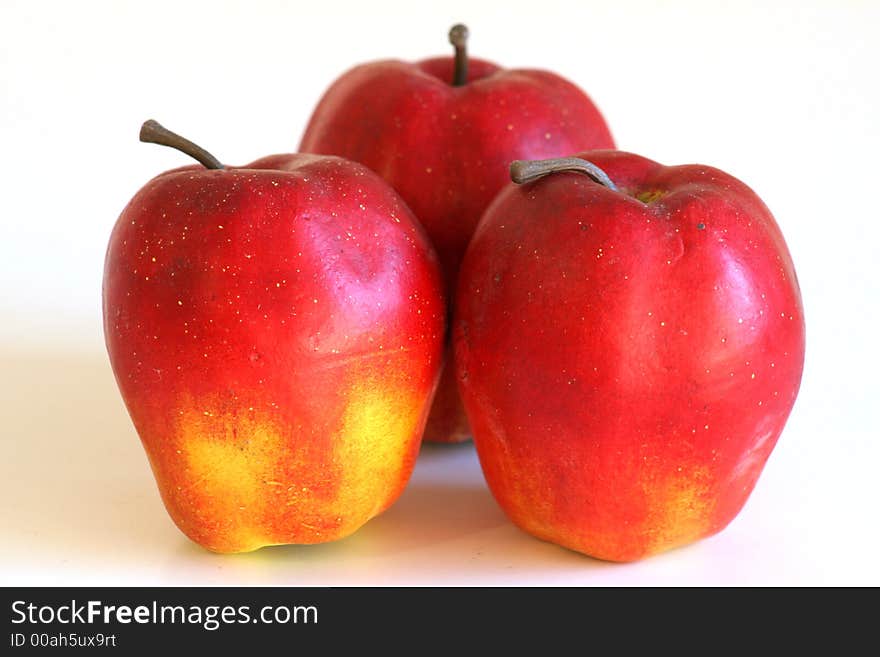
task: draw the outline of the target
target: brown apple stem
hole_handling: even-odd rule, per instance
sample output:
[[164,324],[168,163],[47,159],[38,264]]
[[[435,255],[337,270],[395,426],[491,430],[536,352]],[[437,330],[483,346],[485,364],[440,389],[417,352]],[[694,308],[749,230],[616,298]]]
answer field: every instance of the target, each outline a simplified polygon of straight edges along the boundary
[[197,145],[183,137],[165,128],[153,119],[144,122],[141,128],[139,137],[141,142],[152,143],[172,147],[194,158],[208,169],[223,169],[224,165],[211,154]]
[[449,40],[455,49],[454,75],[453,75],[452,86],[462,86],[466,83],[468,70],[468,59],[466,45],[469,34],[468,28],[462,24],[456,24],[449,30]]
[[613,191],[618,191],[617,187],[606,173],[596,165],[584,159],[572,157],[539,160],[515,160],[510,165],[510,175],[513,182],[519,184],[527,183],[549,174],[558,172],[569,171],[584,173],[597,182]]

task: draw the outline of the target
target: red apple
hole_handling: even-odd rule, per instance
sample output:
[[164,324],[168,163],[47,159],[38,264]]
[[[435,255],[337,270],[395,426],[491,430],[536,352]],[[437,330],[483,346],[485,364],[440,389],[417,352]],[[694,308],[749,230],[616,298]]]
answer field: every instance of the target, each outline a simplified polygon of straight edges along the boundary
[[[552,72],[537,70],[505,69],[484,60],[468,59],[465,51],[466,27],[458,25],[449,32],[457,56],[428,59],[414,63],[390,60],[359,65],[336,80],[317,106],[301,140],[300,151],[337,155],[362,162],[392,184],[417,215],[437,249],[450,293],[454,291],[459,264],[478,220],[496,193],[507,183],[507,166],[512,159],[553,157],[592,148],[611,148],[615,145],[600,111],[580,88]],[[458,442],[470,436],[451,368],[444,372],[425,435],[427,441]]]
[[121,213],[110,238],[104,273],[103,306],[106,344],[120,391],[149,458],[164,504],[177,526],[194,541],[217,552],[247,551],[273,544],[324,542],[346,536],[394,502],[411,474],[441,364],[446,317],[442,280],[435,254],[412,213],[391,188],[366,167],[335,157],[295,154],[269,156],[244,167],[225,167],[193,145],[148,121],[141,139],[179,146],[207,165],[169,171],[148,182]]
[[520,183],[502,191],[481,220],[461,268],[454,333],[458,377],[483,471],[496,500],[518,526],[538,537],[605,560],[631,561],[708,536],[722,530],[743,507],[787,420],[799,388],[804,360],[805,332],[801,297],[793,264],[782,235],[768,208],[748,186],[718,169],[696,165],[668,167],[630,153],[597,151],[583,154],[597,169],[577,159],[515,164],[511,169]]

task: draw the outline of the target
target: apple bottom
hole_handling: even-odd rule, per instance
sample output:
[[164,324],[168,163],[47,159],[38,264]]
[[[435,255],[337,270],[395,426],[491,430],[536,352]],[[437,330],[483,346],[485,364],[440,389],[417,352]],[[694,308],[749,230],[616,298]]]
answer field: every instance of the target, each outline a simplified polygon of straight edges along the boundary
[[336,402],[315,405],[333,408],[326,420],[290,416],[260,402],[260,394],[239,394],[234,407],[221,395],[179,396],[163,435],[156,436],[157,425],[141,434],[165,505],[176,525],[192,540],[210,550],[222,553],[245,552],[276,544],[313,544],[344,538],[391,505],[401,493],[411,475],[427,413],[430,389],[423,390],[402,373],[385,372],[382,377],[348,377],[348,383]]
[[448,345],[446,349],[445,359],[437,389],[424,432],[423,439],[428,442],[453,444],[465,442],[472,438],[471,431],[458,388],[453,361],[453,349]]
[[693,430],[684,428],[654,435],[642,434],[638,437],[585,432],[582,437],[560,435],[546,442],[525,439],[497,424],[475,423],[476,446],[487,482],[498,503],[517,526],[533,536],[605,561],[631,562],[696,541],[722,531],[744,506],[781,432],[785,417],[753,429],[728,432],[703,447],[693,441]]

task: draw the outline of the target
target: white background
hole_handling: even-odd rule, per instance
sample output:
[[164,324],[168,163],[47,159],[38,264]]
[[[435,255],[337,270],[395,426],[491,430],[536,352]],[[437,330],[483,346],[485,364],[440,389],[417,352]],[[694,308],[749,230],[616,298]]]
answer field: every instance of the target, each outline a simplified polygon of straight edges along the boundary
[[[880,585],[877,392],[878,264],[880,113],[878,82],[880,3],[837,0],[822,2],[514,2],[299,2],[20,2],[0,3],[0,448],[0,581],[4,584],[241,584]],[[551,68],[583,87],[603,110],[620,147],[668,164],[699,162],[720,167],[751,185],[772,209],[790,247],[801,282],[807,321],[807,357],[802,389],[791,418],[747,506],[730,526],[712,539],[631,565],[609,565],[531,538],[508,523],[485,487],[472,447],[424,448],[409,487],[395,506],[348,539],[323,546],[273,548],[238,556],[215,556],[188,542],[167,517],[109,369],[101,334],[100,291],[104,252],[113,222],[131,196],[155,173],[185,163],[178,153],[136,141],[140,122],[152,117],[208,148],[226,163],[243,164],[266,154],[295,150],[310,111],[330,81],[356,63],[381,58],[415,59],[449,52],[445,32],[458,20],[470,25],[472,53],[507,66]]]

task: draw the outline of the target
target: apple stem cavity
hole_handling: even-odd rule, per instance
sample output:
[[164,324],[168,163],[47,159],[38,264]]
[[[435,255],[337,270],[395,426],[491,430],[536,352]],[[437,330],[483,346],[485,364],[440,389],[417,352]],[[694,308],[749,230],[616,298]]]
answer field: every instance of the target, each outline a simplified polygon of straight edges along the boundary
[[517,184],[524,184],[553,173],[568,171],[572,171],[586,174],[595,181],[613,191],[618,191],[617,187],[607,174],[601,168],[585,159],[572,157],[538,160],[515,160],[510,165],[510,176],[512,181]]
[[140,130],[139,138],[141,142],[158,144],[174,148],[190,156],[209,169],[224,169],[224,165],[210,153],[187,139],[167,129],[153,119],[144,122]]
[[468,70],[468,59],[466,45],[469,34],[468,28],[462,24],[456,24],[449,30],[449,42],[454,46],[455,52],[454,72],[453,75],[452,86],[462,86],[466,83]]

